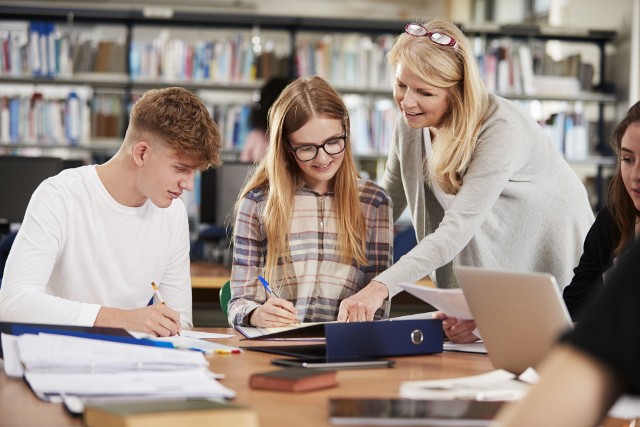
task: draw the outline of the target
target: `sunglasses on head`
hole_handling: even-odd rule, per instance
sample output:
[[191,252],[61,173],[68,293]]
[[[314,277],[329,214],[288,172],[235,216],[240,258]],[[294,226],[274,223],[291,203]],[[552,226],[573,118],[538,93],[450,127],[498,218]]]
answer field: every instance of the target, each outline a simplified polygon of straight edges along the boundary
[[419,24],[411,23],[406,26],[404,31],[408,34],[417,37],[429,37],[430,40],[438,45],[456,47],[458,42],[452,37],[443,33],[435,32],[431,32]]

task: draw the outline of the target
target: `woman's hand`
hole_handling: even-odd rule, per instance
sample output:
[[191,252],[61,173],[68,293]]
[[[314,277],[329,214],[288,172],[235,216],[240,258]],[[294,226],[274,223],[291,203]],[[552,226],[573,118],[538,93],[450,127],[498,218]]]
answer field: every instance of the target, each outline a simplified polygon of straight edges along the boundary
[[297,311],[293,304],[289,301],[281,298],[270,297],[264,304],[253,311],[250,318],[250,325],[258,327],[280,327],[287,326],[294,323],[298,323],[297,318]]
[[433,313],[433,318],[442,320],[443,329],[446,335],[452,342],[461,344],[474,342],[480,339],[472,333],[476,328],[476,323],[472,320],[460,320],[456,318],[447,316],[445,313],[437,311]]
[[382,306],[383,302],[389,295],[386,285],[380,282],[372,281],[367,286],[357,293],[345,299],[341,302],[337,319],[338,322],[347,322],[372,321],[376,311]]

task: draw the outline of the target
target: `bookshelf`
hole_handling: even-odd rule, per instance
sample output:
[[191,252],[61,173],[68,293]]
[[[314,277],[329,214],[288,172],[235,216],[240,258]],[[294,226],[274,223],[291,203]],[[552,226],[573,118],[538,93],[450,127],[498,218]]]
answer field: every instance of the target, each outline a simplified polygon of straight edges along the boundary
[[[607,55],[606,48],[616,37],[616,31],[556,27],[530,24],[510,25],[484,25],[465,29],[473,43],[481,70],[488,88],[520,105],[530,113],[548,133],[553,143],[587,185],[594,210],[598,210],[605,204],[606,184],[616,164],[606,140],[611,130],[607,128],[607,122],[616,123],[616,98],[613,85],[605,77]],[[595,50],[598,64],[583,63],[579,53],[558,53],[554,59],[547,48],[550,43],[576,46],[583,50]]]
[[[88,107],[91,125],[84,139],[75,141],[43,139],[0,140],[0,151],[11,152],[24,148],[33,152],[67,150],[80,156],[95,154],[108,155],[116,151],[126,123],[128,106],[144,91],[151,88],[179,85],[194,91],[203,99],[222,128],[225,139],[225,159],[236,159],[243,130],[232,118],[245,118],[256,91],[271,73],[293,76],[317,74],[326,78],[342,93],[351,112],[354,149],[360,166],[373,178],[381,176],[395,121],[395,106],[391,97],[392,75],[384,61],[384,56],[404,27],[406,21],[313,18],[239,14],[198,13],[167,10],[72,9],[57,7],[5,6],[0,11],[0,23],[15,27],[31,22],[45,22],[53,25],[54,42],[63,47],[64,39],[78,32],[75,49],[92,47],[96,55],[101,46],[107,61],[94,59],[94,68],[78,67],[74,60],[70,71],[40,73],[25,68],[20,71],[0,69],[0,85],[32,87],[34,92],[52,86],[87,92],[82,104]],[[568,160],[576,167],[589,170],[586,174],[595,176],[595,208],[602,206],[604,182],[613,162],[607,155],[605,120],[608,108],[617,102],[604,76],[606,56],[605,48],[616,36],[615,31],[547,27],[539,25],[483,25],[464,27],[465,31],[477,45],[479,61],[487,58],[496,45],[506,52],[514,46],[528,46],[533,55],[539,46],[551,41],[591,45],[599,51],[599,64],[594,64],[597,80],[593,86],[568,93],[534,91],[510,87],[503,91],[494,88],[497,93],[520,103],[526,108],[548,112],[554,108],[572,113],[578,108],[588,124],[588,151]],[[68,96],[59,96],[56,101],[62,108],[66,106]],[[8,31],[0,25],[0,37],[5,43]],[[225,58],[237,60],[224,65]]]

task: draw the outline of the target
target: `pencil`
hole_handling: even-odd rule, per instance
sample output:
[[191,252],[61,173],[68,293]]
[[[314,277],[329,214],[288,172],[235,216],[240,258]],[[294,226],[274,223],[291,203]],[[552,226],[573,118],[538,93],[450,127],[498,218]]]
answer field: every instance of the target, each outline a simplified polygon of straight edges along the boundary
[[[162,296],[157,285],[156,286],[155,282],[151,282],[151,285],[154,291],[154,293],[158,299],[158,300],[162,305],[166,305],[165,301]],[[177,333],[178,337],[180,334],[179,330]]]
[[151,285],[153,289],[156,296],[161,304],[166,305],[166,304],[161,294],[160,293],[158,286],[154,283],[156,282],[151,282]]

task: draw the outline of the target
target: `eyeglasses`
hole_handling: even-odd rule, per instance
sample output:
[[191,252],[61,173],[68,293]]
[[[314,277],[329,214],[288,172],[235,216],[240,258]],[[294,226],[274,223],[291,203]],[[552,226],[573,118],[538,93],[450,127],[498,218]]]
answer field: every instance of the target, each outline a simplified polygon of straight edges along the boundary
[[407,34],[418,37],[424,36],[425,37],[429,37],[431,41],[437,44],[444,46],[450,46],[454,47],[457,45],[457,41],[452,37],[448,35],[442,33],[434,32],[429,31],[420,24],[411,23],[406,25],[405,30],[404,30]]
[[321,147],[327,154],[332,156],[343,152],[346,146],[346,135],[337,137],[332,138],[319,145],[311,144],[307,144],[296,147],[291,146],[291,150],[300,162],[307,162],[316,158]]

